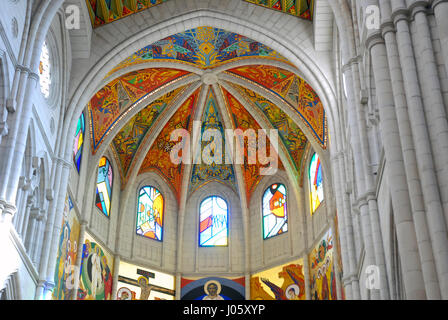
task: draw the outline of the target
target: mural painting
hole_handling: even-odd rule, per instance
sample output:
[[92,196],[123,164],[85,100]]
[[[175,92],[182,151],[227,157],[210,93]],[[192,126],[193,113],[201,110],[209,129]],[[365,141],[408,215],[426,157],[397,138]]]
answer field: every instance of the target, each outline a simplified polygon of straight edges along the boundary
[[181,281],[181,300],[245,300],[245,277],[235,278],[209,277],[196,279],[182,278]]
[[144,268],[124,262],[120,262],[118,279],[116,300],[175,300],[175,277],[171,275],[156,271]]
[[70,300],[72,297],[72,287],[76,273],[74,266],[76,261],[80,229],[80,225],[74,210],[73,204],[68,194],[66,197],[64,209],[63,218],[59,240],[59,244],[54,278],[55,286],[52,295],[52,299],[57,300]]
[[337,300],[336,279],[333,255],[333,251],[334,247],[333,242],[333,234],[331,228],[311,252],[309,256],[311,289],[311,300]]
[[303,259],[299,259],[288,264],[279,266],[253,275],[251,278],[251,300],[305,300],[306,296],[305,291],[305,283],[303,269]]
[[112,288],[113,260],[113,256],[96,243],[93,237],[92,237],[86,233],[85,241],[83,246],[81,267],[80,272],[79,286],[77,298],[79,300],[111,300]]

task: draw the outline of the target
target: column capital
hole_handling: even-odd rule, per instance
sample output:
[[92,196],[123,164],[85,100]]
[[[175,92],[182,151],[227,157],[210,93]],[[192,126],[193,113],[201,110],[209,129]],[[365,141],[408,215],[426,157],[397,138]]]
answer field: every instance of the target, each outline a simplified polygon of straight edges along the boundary
[[444,3],[448,3],[448,0],[432,0],[431,7],[434,11],[436,7],[440,4]]
[[399,8],[401,9],[398,9],[393,12],[392,13],[391,18],[395,26],[402,20],[409,21],[409,10],[404,8]]
[[382,36],[381,32],[377,31],[369,35],[365,42],[365,45],[368,51],[370,51],[375,45],[382,44],[383,44],[384,46],[385,42]]
[[390,32],[396,32],[396,29],[393,21],[392,20],[388,20],[388,21],[383,22],[380,28],[382,35],[383,38],[385,38],[385,35]]
[[425,15],[428,10],[428,2],[425,0],[420,0],[413,2],[408,8],[410,16],[413,19],[417,13],[423,12]]

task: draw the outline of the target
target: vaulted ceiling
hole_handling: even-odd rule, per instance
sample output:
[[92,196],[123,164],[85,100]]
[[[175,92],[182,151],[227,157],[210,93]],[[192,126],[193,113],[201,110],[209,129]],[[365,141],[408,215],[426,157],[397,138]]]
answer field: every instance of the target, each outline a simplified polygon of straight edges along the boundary
[[[221,132],[224,138],[224,129],[253,129],[256,133],[260,129],[277,129],[280,139],[278,152],[287,155],[279,158],[278,167],[285,170],[285,160],[299,178],[303,171],[303,159],[311,139],[324,150],[327,144],[326,115],[321,101],[310,85],[296,74],[291,64],[282,56],[267,46],[237,34],[210,27],[201,27],[166,38],[139,50],[116,66],[108,75],[109,82],[93,96],[88,105],[92,150],[93,154],[110,147],[117,161],[123,188],[131,175],[155,170],[170,186],[179,200],[183,180],[188,178],[188,192],[190,193],[212,181],[218,181],[236,190],[238,184],[243,184],[247,200],[263,177],[260,173],[261,163],[252,164],[248,162],[247,149],[244,164],[213,163],[209,165],[202,163],[193,164],[188,177],[184,177],[186,165],[173,163],[169,155],[175,144],[171,139],[171,133],[176,129],[184,129],[192,133],[194,120],[200,122],[202,130],[215,129]],[[122,74],[131,66],[133,71],[138,64],[142,68],[114,78],[114,73],[118,71]],[[277,153],[267,140],[267,156]],[[164,61],[164,68],[150,67],[154,61]],[[241,172],[243,181],[238,181],[237,171]],[[224,150],[229,142],[224,141]]]
[[[155,6],[168,0],[85,0],[88,10],[93,28],[99,27]],[[241,0],[260,6],[278,11],[311,21],[313,20],[314,4],[314,0]]]

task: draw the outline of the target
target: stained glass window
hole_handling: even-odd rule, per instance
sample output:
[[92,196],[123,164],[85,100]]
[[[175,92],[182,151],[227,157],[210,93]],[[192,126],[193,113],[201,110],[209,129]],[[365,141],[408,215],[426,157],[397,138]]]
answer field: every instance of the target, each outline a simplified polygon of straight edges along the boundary
[[228,242],[228,207],[225,200],[217,196],[212,196],[207,198],[201,203],[200,208],[199,238],[199,245],[202,247],[227,246]]
[[266,239],[285,233],[288,229],[287,220],[287,207],[286,200],[287,196],[286,187],[282,184],[274,184],[265,191],[262,199],[263,231],[263,238]]
[[138,199],[137,222],[136,230],[137,234],[154,240],[162,241],[163,227],[164,199],[160,192],[155,187],[146,186],[142,188],[141,187]]
[[105,156],[100,159],[99,165],[97,181],[96,198],[96,205],[108,218],[110,214],[111,202],[113,175],[112,167],[109,161]]
[[75,140],[73,148],[73,160],[76,166],[78,173],[80,172],[80,168],[82,153],[82,149],[84,140],[85,126],[85,121],[84,114],[81,114],[81,115],[78,121],[76,130],[75,135]]
[[312,158],[310,163],[309,172],[310,197],[311,205],[311,213],[313,214],[317,209],[320,205],[324,199],[322,172],[321,164],[319,156],[315,153]]
[[50,56],[48,47],[46,42],[45,41],[42,47],[39,66],[39,79],[41,91],[45,98],[48,98],[50,94],[51,76]]

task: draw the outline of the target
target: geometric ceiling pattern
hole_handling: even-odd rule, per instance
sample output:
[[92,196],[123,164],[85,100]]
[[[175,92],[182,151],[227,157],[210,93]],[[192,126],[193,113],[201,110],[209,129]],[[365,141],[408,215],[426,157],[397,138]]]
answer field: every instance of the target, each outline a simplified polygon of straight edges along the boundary
[[[94,28],[110,23],[128,16],[150,8],[161,3],[168,1],[169,0],[85,0],[93,29]],[[244,0],[247,2],[302,18],[311,21],[313,20],[314,4],[314,0]]]
[[278,130],[279,135],[290,154],[292,158],[292,162],[296,169],[296,170],[300,170],[302,159],[303,161],[303,154],[305,151],[308,143],[308,139],[296,123],[289,117],[282,110],[269,100],[264,97],[245,87],[238,85],[233,85],[246,100],[250,104],[261,111],[266,117],[274,128]]
[[228,152],[228,146],[226,142],[223,122],[219,112],[219,108],[216,96],[211,86],[208,90],[204,111],[202,116],[201,137],[204,136],[204,132],[207,130],[217,130],[222,138],[222,142],[215,142],[214,139],[209,144],[210,139],[205,139],[208,141],[201,141],[201,147],[197,155],[202,157],[205,148],[209,147],[211,152],[215,155],[220,154],[221,156],[216,157],[216,161],[202,159],[197,163],[193,164],[192,173],[190,181],[190,193],[212,181],[216,181],[224,183],[236,191],[237,191],[234,169],[232,163],[226,163],[226,149]]
[[[187,192],[191,193],[212,181],[220,182],[237,191],[239,187],[245,190],[247,202],[263,177],[262,170],[270,166],[286,170],[277,152],[285,152],[286,159],[297,177],[301,177],[305,151],[309,146],[309,139],[316,139],[322,148],[326,148],[326,118],[322,103],[313,89],[295,73],[272,65],[280,62],[292,66],[289,62],[269,47],[237,34],[210,27],[200,27],[164,39],[143,48],[115,67],[111,72],[148,62],[140,70],[129,72],[111,81],[95,94],[88,104],[92,153],[96,153],[107,136],[113,134],[110,148],[118,164],[123,189],[131,175],[154,171],[166,181],[180,202],[182,184],[188,182]],[[214,129],[224,138],[221,147],[215,140],[205,139],[198,147],[200,153],[205,150],[213,155],[221,148],[224,159],[220,162],[215,157],[212,163],[193,162],[189,171],[189,176],[185,176],[185,164],[172,162],[171,152],[179,142],[171,140],[171,133],[177,129],[184,129],[192,136],[194,119],[201,125],[201,133],[208,129]],[[253,130],[251,135],[246,138],[242,162],[228,164],[225,157],[230,142],[225,140],[227,129]],[[264,155],[275,163],[263,162],[257,152],[256,163],[251,162],[249,143],[258,142],[263,122],[278,131],[278,147],[272,147],[270,138],[266,138],[263,146],[257,143],[256,150],[265,149]],[[293,121],[283,109],[286,105],[300,115],[301,124]],[[164,68],[151,67],[152,60],[165,61]],[[210,81],[203,77],[201,83],[197,80],[205,71],[215,80]],[[284,102],[283,106],[277,106],[270,97],[277,96]],[[198,67],[198,71],[193,73],[187,65]],[[309,127],[305,134],[298,125]],[[145,99],[150,99],[148,103],[144,104]],[[240,172],[242,181],[238,179]]]
[[170,156],[172,149],[178,143],[171,141],[170,137],[172,132],[177,129],[182,129],[187,130],[191,135],[193,114],[197,108],[198,98],[200,90],[198,89],[190,96],[189,96],[167,123],[164,127],[147,154],[139,170],[139,174],[155,170],[158,174],[164,178],[172,188],[178,200],[180,199],[181,186],[184,169],[184,165],[173,163]]
[[305,19],[312,21],[313,20],[314,4],[314,0],[244,0],[247,2],[262,6],[271,9],[282,12]]
[[94,154],[115,123],[137,102],[163,86],[181,79],[189,73],[186,71],[173,69],[157,68],[145,69],[131,72],[116,79],[110,82],[101,89],[93,96],[88,104],[88,108],[90,117],[91,129],[92,153]]
[[168,0],[86,0],[86,3],[93,28],[115,21],[122,18],[141,11],[147,9]]
[[256,57],[283,62],[289,64],[288,60],[272,49],[258,42],[241,35],[223,30],[218,28],[208,27],[200,27],[170,36],[145,47],[136,52],[124,60],[109,72],[109,75],[119,70],[127,67],[154,61],[166,61],[189,65],[202,69],[210,69],[232,61],[233,62]]
[[[225,103],[231,117],[235,129],[240,129],[244,131],[252,129],[254,133],[254,138],[257,142],[259,137],[258,133],[262,128],[259,124],[247,110],[240,101],[239,101],[231,94],[226,90],[222,88],[222,92],[224,97]],[[259,160],[255,164],[251,164],[248,160],[250,147],[246,146],[244,149],[244,164],[242,164],[242,170],[244,177],[245,186],[247,201],[249,203],[253,191],[263,177],[260,173],[262,168],[265,167]],[[262,146],[258,145],[257,148],[264,148],[266,156],[269,156],[276,161],[270,164],[284,171],[284,167],[280,160],[276,151],[271,146],[269,138],[266,138],[266,145]]]
[[326,137],[327,126],[325,110],[321,101],[317,94],[308,83],[294,73],[274,66],[262,65],[252,65],[250,66],[243,66],[228,70],[229,74],[245,79],[278,96],[293,108],[303,120],[306,126],[312,131],[314,136],[324,150],[327,144]]
[[151,103],[137,114],[128,122],[126,124],[114,138],[113,143],[120,165],[120,175],[122,179],[127,175],[129,167],[137,151],[137,149],[141,144],[147,133],[155,121],[171,102],[176,100],[181,93],[185,90],[185,86],[176,89],[157,99]]

